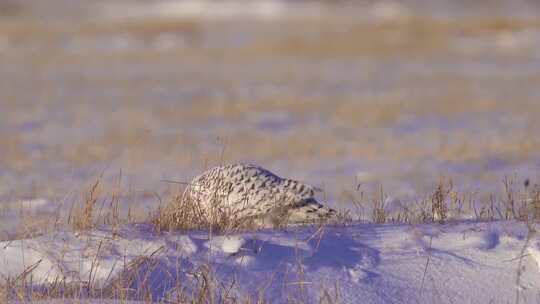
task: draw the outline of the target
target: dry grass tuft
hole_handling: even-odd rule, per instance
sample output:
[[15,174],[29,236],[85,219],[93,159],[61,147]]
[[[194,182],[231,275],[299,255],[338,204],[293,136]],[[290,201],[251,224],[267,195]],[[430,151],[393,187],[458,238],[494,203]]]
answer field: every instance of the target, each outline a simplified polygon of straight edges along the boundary
[[505,204],[506,207],[505,212],[505,219],[509,219],[514,218],[516,217],[515,204],[515,200],[514,196],[515,192],[514,185],[514,178],[509,177],[505,176],[503,180],[503,182],[505,190],[506,197]]
[[256,225],[255,218],[249,218],[239,219],[232,215],[229,209],[219,207],[219,203],[217,199],[211,205],[213,206],[208,210],[204,210],[199,202],[188,198],[184,195],[175,195],[164,208],[159,207],[151,222],[160,230],[171,231],[208,230],[217,233],[228,233],[237,232],[243,230],[253,230]]
[[70,213],[68,220],[68,224],[71,224],[74,229],[79,230],[86,230],[94,228],[94,214],[96,206],[98,199],[98,188],[100,184],[102,176],[101,175],[93,185],[88,193],[84,195],[84,203],[82,208],[78,207]]
[[384,192],[382,187],[381,185],[378,192],[375,196],[375,197],[372,201],[373,206],[372,209],[372,219],[374,223],[384,223],[386,222],[388,217],[387,213],[385,209],[385,199]]
[[[221,233],[225,234],[246,231],[253,231],[262,228],[284,229],[292,224],[299,224],[292,221],[292,215],[289,208],[278,203],[271,213],[263,216],[257,216],[240,218],[235,216],[230,208],[224,208],[218,198],[216,197],[210,208],[204,209],[201,203],[183,195],[175,195],[164,208],[159,208],[152,218],[152,222],[159,230],[168,231],[176,231],[207,230],[213,233]],[[322,219],[320,221],[306,222],[306,224],[325,224],[328,222]]]
[[450,180],[447,184],[444,180],[441,180],[432,196],[431,200],[432,220],[434,222],[444,223],[448,216],[448,206],[447,199],[452,192],[453,184]]
[[539,219],[540,219],[540,185],[538,184],[534,184],[531,188],[526,190],[528,190],[528,196],[527,201],[528,205],[532,207],[533,211],[534,218]]

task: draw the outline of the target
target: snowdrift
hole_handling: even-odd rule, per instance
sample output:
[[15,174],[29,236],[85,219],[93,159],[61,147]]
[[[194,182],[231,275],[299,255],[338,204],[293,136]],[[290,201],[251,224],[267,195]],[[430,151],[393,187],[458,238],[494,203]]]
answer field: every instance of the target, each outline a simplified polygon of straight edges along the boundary
[[[308,303],[327,302],[354,303],[513,303],[537,303],[540,298],[540,241],[531,228],[520,222],[471,222],[442,225],[374,225],[362,224],[345,227],[306,227],[275,231],[269,230],[222,235],[213,235],[209,232],[171,233],[155,232],[151,225],[129,225],[117,231],[105,229],[82,232],[62,231],[29,239],[0,242],[0,280],[4,283],[25,279],[38,289],[56,284],[84,286],[87,290],[99,290],[100,300],[115,296],[113,287],[122,285],[132,293],[128,296],[136,300],[151,294],[152,300],[179,299],[179,294],[194,295],[202,283],[216,289],[216,301],[251,299],[263,298],[274,303],[296,301]],[[88,297],[95,297],[96,293],[88,292]]]

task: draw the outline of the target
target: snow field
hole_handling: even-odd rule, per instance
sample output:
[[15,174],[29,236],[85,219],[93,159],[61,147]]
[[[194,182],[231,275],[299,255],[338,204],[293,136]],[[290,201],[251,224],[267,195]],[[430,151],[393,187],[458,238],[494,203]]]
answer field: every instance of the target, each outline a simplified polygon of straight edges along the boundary
[[[517,289],[520,303],[536,303],[540,295],[539,240],[524,224],[516,222],[495,222],[485,223],[472,222],[467,223],[440,225],[358,225],[347,227],[297,228],[281,231],[266,231],[212,236],[205,232],[177,233],[157,233],[148,225],[130,225],[116,231],[107,229],[82,232],[61,231],[31,239],[0,242],[0,280],[17,277],[26,270],[33,268],[31,275],[33,284],[45,286],[59,280],[68,283],[85,283],[97,288],[107,289],[126,276],[127,270],[135,271],[141,279],[130,283],[135,290],[143,283],[150,287],[153,299],[172,299],[179,284],[184,284],[188,291],[196,285],[198,270],[205,266],[216,281],[232,287],[230,292],[239,299],[247,295],[254,296],[259,292],[273,302],[286,302],[293,298],[309,303],[321,301],[326,297],[346,303],[434,303],[488,303],[500,303],[515,302]],[[524,268],[517,281],[519,264]],[[140,263],[142,256],[148,259],[151,263]]]

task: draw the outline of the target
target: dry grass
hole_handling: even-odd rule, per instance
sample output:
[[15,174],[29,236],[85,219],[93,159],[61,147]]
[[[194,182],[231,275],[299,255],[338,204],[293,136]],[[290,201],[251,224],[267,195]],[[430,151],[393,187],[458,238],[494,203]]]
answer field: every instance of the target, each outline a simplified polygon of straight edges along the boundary
[[[222,205],[220,199],[216,195],[214,200],[210,203],[210,207],[201,205],[201,203],[183,195],[174,195],[164,208],[160,207],[152,217],[152,223],[161,231],[181,231],[202,230],[207,231],[211,234],[227,234],[245,231],[253,231],[264,228],[285,229],[291,225],[297,225],[300,223],[291,221],[293,216],[288,207],[278,202],[275,203],[275,208],[268,214],[261,216],[257,216],[242,218],[235,215],[233,210]],[[317,225],[322,225],[337,221],[333,218],[328,220],[322,219],[318,221],[307,222],[304,224]],[[338,216],[338,222],[345,218],[342,216]]]
[[[191,189],[189,183],[182,195],[174,195],[164,208],[159,208],[152,221],[160,230],[179,230],[184,231],[206,229],[211,233],[225,233],[237,231],[241,229],[253,229],[255,223],[253,218],[238,218],[231,209],[222,204],[223,196],[219,193],[220,185],[226,181],[221,177],[216,188],[216,192],[212,194],[211,202],[203,202],[197,201],[189,195],[187,190]],[[195,188],[191,191],[198,191]]]
[[206,229],[215,233],[226,233],[251,228],[254,224],[252,219],[243,219],[237,220],[225,209],[223,209],[214,204],[215,208],[211,208],[206,213],[198,203],[190,199],[186,199],[181,195],[176,195],[171,200],[164,208],[159,208],[152,221],[160,230],[171,231],[177,230],[181,231],[198,230]]
[[387,213],[385,209],[385,201],[384,192],[382,187],[381,185],[378,195],[372,201],[372,221],[379,224],[384,223],[387,221]]
[[94,224],[94,212],[96,208],[97,198],[97,194],[96,192],[100,183],[101,176],[95,183],[92,187],[89,192],[84,199],[84,206],[73,211],[75,212],[69,216],[68,220],[68,224],[72,224],[74,229],[79,230],[87,230],[95,227]]
[[[199,202],[188,199],[182,194],[172,193],[166,199],[156,196],[156,208],[149,211],[127,205],[127,212],[120,199],[127,196],[121,190],[121,173],[115,186],[108,186],[113,190],[109,192],[102,190],[102,176],[98,177],[91,185],[80,201],[71,202],[68,213],[62,213],[62,208],[58,208],[53,212],[42,212],[30,211],[21,207],[19,213],[20,222],[16,230],[10,234],[9,239],[28,238],[62,228],[85,231],[101,227],[109,227],[118,232],[124,224],[147,222],[153,223],[157,231],[207,231],[212,234],[226,234],[257,230],[263,228],[285,229],[299,223],[291,223],[289,210],[277,204],[274,212],[264,217],[239,218],[233,215],[231,210],[220,205],[220,198],[216,195],[210,209],[202,206]],[[453,180],[442,177],[432,193],[414,201],[392,201],[381,185],[374,192],[366,193],[359,185],[355,192],[345,195],[353,208],[341,208],[332,220],[308,223],[312,225],[351,225],[359,222],[380,224],[391,223],[417,224],[422,223],[443,223],[472,219],[482,221],[507,220],[530,221],[534,222],[540,219],[540,186],[527,180],[523,185],[516,184],[518,179],[516,175],[503,177],[501,184],[502,192],[481,196],[474,192],[460,192],[454,189]]]
[[370,194],[366,194],[365,191],[348,192],[346,196],[351,201],[354,208],[340,211],[340,222],[347,225],[358,221],[362,222],[383,224],[384,223],[398,223],[411,224],[432,223],[443,224],[449,222],[457,222],[465,220],[490,221],[507,220],[516,220],[526,222],[537,222],[540,218],[540,188],[538,184],[531,185],[528,179],[522,186],[516,185],[517,176],[507,176],[502,179],[500,193],[491,193],[480,198],[477,192],[460,192],[454,189],[453,180],[442,177],[432,193],[423,199],[412,201],[388,201],[389,195],[383,191],[382,187]]
[[[195,270],[187,273],[188,279],[180,280],[171,273],[170,280],[174,280],[175,286],[169,290],[165,297],[156,297],[152,291],[152,282],[140,272],[139,267],[146,267],[152,270],[159,266],[152,257],[140,257],[135,263],[130,264],[120,279],[112,283],[110,287],[104,289],[91,287],[84,284],[68,284],[60,281],[49,286],[41,287],[33,287],[31,282],[26,280],[32,269],[30,267],[23,277],[9,281],[6,285],[0,286],[0,297],[8,302],[13,301],[29,302],[55,300],[67,300],[82,303],[89,301],[118,301],[122,302],[139,301],[143,303],[214,304],[220,303],[265,304],[274,301],[265,296],[263,287],[259,290],[249,293],[238,293],[238,283],[232,278],[229,282],[217,278],[210,265],[202,265]],[[322,288],[319,303],[341,303],[339,287],[337,284],[331,288]],[[301,288],[301,284],[293,284],[287,288],[287,303],[306,303],[301,291],[295,290]]]
[[[385,193],[382,186],[372,193],[366,194],[359,184],[356,193],[347,195],[354,209],[340,209],[333,221],[318,223],[324,225],[353,225],[358,222],[379,224],[394,223],[414,224],[427,223],[436,223],[441,224],[472,219],[480,221],[515,220],[529,222],[535,222],[540,220],[540,188],[538,184],[531,185],[528,179],[522,187],[516,187],[517,176],[503,178],[502,183],[502,190],[501,194],[493,193],[481,200],[476,192],[460,192],[454,189],[453,180],[442,177],[432,193],[425,198],[416,201],[398,202],[390,209],[389,195]],[[179,195],[175,195],[165,208],[160,208],[154,216],[152,221],[159,229],[168,231],[175,230],[187,231],[192,230],[208,230],[217,233],[227,233],[252,230],[262,227],[260,219],[236,219],[218,207],[216,200],[213,216],[214,221],[209,221],[209,217],[203,214],[200,205],[196,202],[184,199]],[[269,221],[274,229],[282,229],[290,225],[286,212],[279,214],[279,207],[277,213]]]
[[438,184],[437,188],[433,194],[431,199],[432,215],[432,221],[442,223],[447,219],[448,215],[447,197],[452,193],[452,189],[453,185],[450,181],[447,185],[443,180]]
[[[17,278],[8,279],[5,285],[0,285],[0,297],[8,302],[12,301],[31,302],[47,300],[66,300],[84,303],[88,301],[106,301],[110,300],[123,302],[130,301],[139,301],[143,303],[203,303],[207,304],[222,303],[270,303],[262,295],[255,293],[242,295],[237,292],[238,287],[235,281],[227,282],[217,278],[210,264],[204,264],[193,270],[183,269],[183,265],[177,264],[177,269],[164,268],[156,257],[160,252],[156,251],[146,256],[142,256],[125,265],[123,273],[106,287],[100,287],[94,284],[91,280],[77,283],[68,283],[61,279],[45,286],[35,286],[31,279],[32,270],[38,265],[32,265]],[[156,283],[149,275],[154,272],[162,272],[167,274],[159,284],[161,286],[173,285],[164,295],[157,295],[155,291]]]

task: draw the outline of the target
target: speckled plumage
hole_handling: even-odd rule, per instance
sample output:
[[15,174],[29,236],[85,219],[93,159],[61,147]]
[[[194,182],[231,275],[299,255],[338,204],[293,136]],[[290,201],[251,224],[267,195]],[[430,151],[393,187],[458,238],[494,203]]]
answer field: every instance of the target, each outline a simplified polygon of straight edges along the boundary
[[319,204],[314,197],[316,188],[294,180],[282,178],[259,166],[247,164],[232,164],[215,167],[194,178],[184,192],[184,197],[198,204],[202,211],[219,209],[234,218],[261,217],[267,216],[277,210],[285,210],[290,222],[306,222],[328,218],[334,215],[335,211]]

